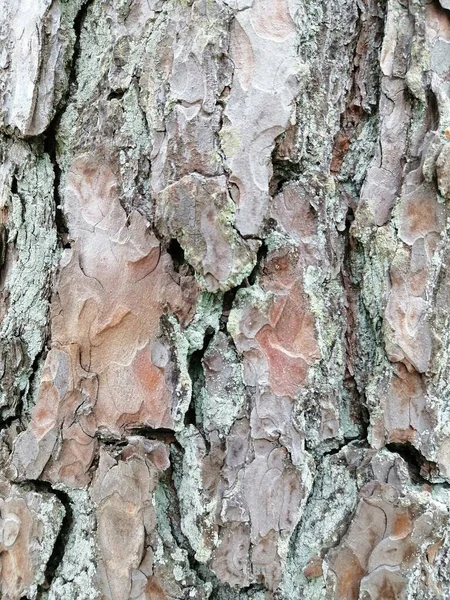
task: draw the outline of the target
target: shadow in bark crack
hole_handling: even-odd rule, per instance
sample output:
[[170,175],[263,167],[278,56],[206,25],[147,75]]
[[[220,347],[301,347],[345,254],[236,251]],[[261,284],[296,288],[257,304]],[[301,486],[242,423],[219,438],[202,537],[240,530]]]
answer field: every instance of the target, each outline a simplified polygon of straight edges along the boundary
[[44,151],[48,156],[52,164],[54,173],[54,182],[53,186],[54,190],[54,199],[55,221],[59,242],[63,248],[67,248],[71,245],[67,242],[68,228],[62,209],[60,193],[61,177],[61,169],[58,163],[56,154],[57,150],[56,146],[57,128],[58,128],[60,115],[57,115],[50,124],[44,136]]
[[192,384],[192,395],[190,404],[185,414],[184,421],[185,426],[192,425],[198,427],[195,406],[197,388],[203,386],[204,382],[204,376],[202,360],[211,340],[215,333],[214,329],[212,327],[208,327],[205,332],[203,344],[202,348],[193,352],[188,359],[188,371]]
[[267,244],[263,240],[259,249],[258,248],[256,263],[250,275],[244,279],[240,285],[233,288],[224,293],[223,302],[222,314],[220,318],[220,331],[227,332],[227,325],[230,313],[232,309],[238,290],[249,287],[255,284],[257,276],[260,271],[262,263],[268,252]]
[[182,265],[185,264],[185,254],[183,249],[176,238],[172,238],[167,247],[167,253],[171,256],[174,270],[179,273]]
[[123,97],[125,93],[125,90],[111,90],[107,97],[107,100],[110,101],[114,99],[121,100]]
[[429,480],[438,473],[438,469],[436,463],[427,460],[419,450],[410,443],[407,442],[403,444],[399,443],[394,443],[386,444],[386,449],[393,453],[397,454],[406,462],[412,481],[418,484],[430,484]]
[[149,440],[156,440],[161,441],[167,444],[178,444],[175,436],[174,431],[168,428],[159,428],[143,427],[141,428],[137,428],[127,431],[127,436],[140,436],[145,438]]
[[47,564],[44,575],[44,582],[38,586],[36,600],[43,600],[47,597],[47,593],[50,588],[55,575],[64,555],[68,539],[73,526],[74,520],[70,499],[67,493],[61,490],[54,489],[49,482],[33,480],[29,480],[23,483],[35,491],[55,495],[63,506],[65,510],[65,512],[60,529],[54,544],[53,549]]

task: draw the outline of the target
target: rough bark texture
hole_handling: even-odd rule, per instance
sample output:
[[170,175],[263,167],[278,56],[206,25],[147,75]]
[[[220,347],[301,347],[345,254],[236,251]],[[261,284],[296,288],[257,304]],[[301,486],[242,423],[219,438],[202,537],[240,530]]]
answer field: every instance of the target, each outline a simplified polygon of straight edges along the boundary
[[450,0],[0,0],[0,597],[4,600],[373,600],[450,598]]

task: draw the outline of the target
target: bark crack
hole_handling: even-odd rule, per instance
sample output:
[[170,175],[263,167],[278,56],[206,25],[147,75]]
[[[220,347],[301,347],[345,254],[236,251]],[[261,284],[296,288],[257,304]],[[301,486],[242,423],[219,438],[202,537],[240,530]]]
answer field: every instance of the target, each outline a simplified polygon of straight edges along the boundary
[[47,594],[63,558],[68,538],[72,530],[74,521],[73,512],[69,495],[61,489],[56,488],[46,481],[38,480],[26,480],[20,483],[22,487],[28,486],[34,491],[53,495],[60,501],[64,508],[64,514],[59,532],[54,543],[52,551],[47,563],[44,574],[44,581],[38,587],[36,600],[43,600],[47,598]]

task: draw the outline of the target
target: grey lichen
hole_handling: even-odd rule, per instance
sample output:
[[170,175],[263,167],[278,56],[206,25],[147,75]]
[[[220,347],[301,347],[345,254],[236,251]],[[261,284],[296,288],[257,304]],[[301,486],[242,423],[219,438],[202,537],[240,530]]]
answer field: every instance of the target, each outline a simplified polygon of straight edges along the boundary
[[70,499],[71,514],[70,529],[66,534],[66,540],[62,559],[57,569],[50,587],[45,596],[48,600],[97,600],[101,597],[97,585],[97,573],[96,541],[92,533],[95,528],[95,509],[87,491],[65,489],[64,491]]
[[19,395],[26,393],[33,362],[42,350],[48,330],[49,301],[52,279],[58,259],[54,198],[54,174],[52,165],[47,155],[36,152],[37,149],[23,142],[3,139],[3,154],[4,160],[1,170],[0,206],[6,217],[6,227],[8,232],[7,245],[15,258],[8,266],[3,287],[5,306],[0,332],[2,343],[1,355],[3,378],[1,383],[0,410],[4,417],[14,414]]

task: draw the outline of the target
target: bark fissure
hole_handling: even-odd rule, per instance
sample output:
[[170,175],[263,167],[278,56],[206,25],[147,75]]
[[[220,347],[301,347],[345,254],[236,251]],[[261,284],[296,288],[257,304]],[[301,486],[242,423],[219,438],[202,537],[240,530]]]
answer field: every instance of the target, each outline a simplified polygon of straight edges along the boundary
[[54,542],[53,549],[47,563],[44,575],[44,582],[38,588],[36,600],[42,600],[47,597],[48,590],[50,589],[55,576],[64,556],[67,542],[73,528],[74,519],[69,496],[62,490],[55,489],[51,485],[41,481],[28,481],[23,483],[30,485],[38,491],[45,492],[52,494],[59,500],[64,508],[64,514],[58,534]]
[[272,0],[110,0],[55,0],[30,6],[11,0],[0,15],[0,32],[5,43],[0,66],[0,414],[0,526],[0,597],[7,599],[131,600],[312,600],[445,598],[448,591],[450,440],[448,424],[449,304],[447,201],[450,197],[449,0],[424,4],[394,0]]

